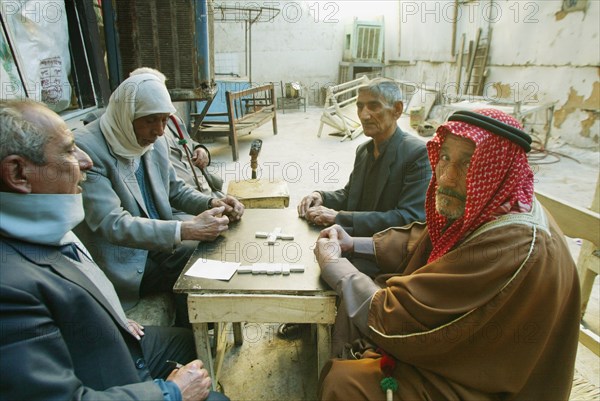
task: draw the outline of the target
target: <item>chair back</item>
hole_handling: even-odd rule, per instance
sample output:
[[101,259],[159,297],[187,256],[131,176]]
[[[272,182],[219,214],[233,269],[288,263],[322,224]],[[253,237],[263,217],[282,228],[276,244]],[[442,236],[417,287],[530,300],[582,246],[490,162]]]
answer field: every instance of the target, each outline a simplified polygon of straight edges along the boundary
[[[558,199],[540,191],[535,191],[536,198],[545,207],[555,220],[565,236],[590,242],[582,245],[577,264],[577,268],[580,280],[582,304],[581,313],[583,318],[590,296],[594,280],[598,274],[600,253],[599,249],[600,243],[600,214],[594,211],[588,210]],[[580,326],[580,332],[579,341],[598,356],[600,356],[600,336],[591,330],[582,322]],[[598,188],[595,195],[598,196]]]

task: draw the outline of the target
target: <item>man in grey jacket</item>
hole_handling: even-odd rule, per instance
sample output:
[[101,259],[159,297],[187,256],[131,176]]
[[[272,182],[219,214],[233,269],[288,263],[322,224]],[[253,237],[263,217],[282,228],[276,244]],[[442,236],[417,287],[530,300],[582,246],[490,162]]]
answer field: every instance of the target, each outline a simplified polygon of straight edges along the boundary
[[[133,307],[141,296],[157,292],[171,292],[175,282],[199,241],[212,241],[228,228],[229,222],[239,220],[244,212],[243,204],[231,197],[220,199],[205,196],[179,179],[169,160],[167,144],[162,137],[168,117],[175,111],[163,80],[150,72],[129,77],[112,94],[105,113],[99,118],[76,132],[76,142],[92,159],[94,166],[88,173],[88,180],[82,184],[86,220],[74,230],[114,285],[125,309]],[[176,296],[176,325],[187,325],[187,306],[184,296]],[[184,212],[194,217],[183,221],[173,218],[172,207]]]
[[402,226],[412,222],[424,220],[424,200],[431,173],[424,142],[403,132],[396,124],[403,111],[402,94],[398,86],[392,79],[376,78],[363,87],[359,89],[357,103],[358,114],[365,134],[370,140],[358,146],[353,169],[349,181],[344,188],[334,191],[315,191],[302,199],[298,207],[299,216],[316,225],[327,226],[337,223],[354,236],[368,236],[392,226]]

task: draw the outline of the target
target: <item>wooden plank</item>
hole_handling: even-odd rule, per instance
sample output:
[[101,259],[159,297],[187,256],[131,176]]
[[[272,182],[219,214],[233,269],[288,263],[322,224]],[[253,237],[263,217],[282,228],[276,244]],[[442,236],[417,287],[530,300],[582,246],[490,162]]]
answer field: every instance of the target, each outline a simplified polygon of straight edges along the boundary
[[274,111],[265,109],[251,113],[245,115],[236,119],[236,124],[249,123],[253,123],[260,124],[266,120],[270,120],[274,115]]
[[268,85],[258,86],[260,87],[251,88],[243,90],[242,91],[230,92],[231,94],[232,99],[235,99],[249,96],[259,92],[267,91],[271,91],[269,90],[275,86],[272,84],[266,84]]
[[215,357],[213,362],[214,364],[214,377],[213,379],[216,385],[219,379],[222,366],[225,356],[227,345],[227,335],[229,332],[228,324],[220,323],[216,326],[220,329],[215,331]]
[[[600,272],[600,264],[598,256],[596,252],[600,244],[584,240],[582,244],[577,262],[577,267],[580,279],[581,297],[581,311],[582,317],[585,315],[596,277]],[[600,182],[597,180],[595,193],[591,207],[591,211],[598,213],[600,210]],[[596,230],[600,230],[600,228],[596,226]]]
[[[550,213],[566,236],[573,238],[579,238],[584,240],[577,266],[581,288],[581,313],[583,317],[590,296],[593,283],[598,273],[598,257],[593,253],[598,247],[600,243],[600,216],[597,212],[581,208],[538,191],[534,193],[538,200]],[[598,335],[580,324],[580,330],[579,341],[597,355],[600,355],[600,343]],[[597,197],[598,193],[598,184],[595,198],[592,208],[598,209]]]
[[466,36],[463,32],[461,39],[460,51],[458,55],[457,67],[456,78],[456,85],[457,91],[456,95],[459,96],[461,93],[460,85],[461,85],[462,70],[463,64],[464,51],[465,41]]
[[317,372],[319,375],[321,371],[326,362],[331,358],[331,334],[330,330],[331,328],[329,325],[321,324],[316,325],[317,333]]
[[[240,322],[271,323],[276,322],[333,324],[336,312],[335,303],[335,297],[325,296],[295,296],[252,294],[247,295],[213,294],[209,295],[189,294],[188,299],[190,321],[194,323],[207,322]],[[295,279],[291,275],[290,280]]]
[[474,94],[469,91],[471,82],[472,74],[476,56],[478,51],[480,38],[482,31],[481,27],[477,31],[475,42],[473,42],[473,47],[470,46],[470,52],[468,64],[466,72],[465,90],[465,94]]
[[[193,330],[197,356],[204,364],[205,368],[213,379],[212,386],[213,391],[216,391],[217,381],[215,378],[215,370],[214,368],[208,332],[208,323],[203,322],[199,323],[193,323]],[[188,306],[189,308],[189,301]]]
[[234,344],[237,346],[241,346],[243,344],[243,340],[242,323],[237,322],[239,323],[233,323]]
[[580,330],[579,341],[598,356],[600,356],[600,340],[599,336],[584,326],[580,324]]
[[550,213],[566,236],[573,238],[578,238],[590,241],[597,246],[600,242],[600,216],[599,214],[558,199],[539,191],[535,191],[536,197],[540,202]]

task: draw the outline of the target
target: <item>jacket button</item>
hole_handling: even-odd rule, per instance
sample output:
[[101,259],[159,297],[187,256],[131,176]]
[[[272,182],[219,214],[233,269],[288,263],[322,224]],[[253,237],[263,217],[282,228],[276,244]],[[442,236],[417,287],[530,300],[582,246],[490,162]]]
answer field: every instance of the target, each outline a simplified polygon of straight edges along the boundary
[[137,271],[140,275],[141,274],[144,272],[144,269],[140,268],[141,269],[137,269]]
[[140,369],[144,369],[146,367],[146,363],[144,359],[142,358],[138,358],[135,362],[135,364],[136,368]]

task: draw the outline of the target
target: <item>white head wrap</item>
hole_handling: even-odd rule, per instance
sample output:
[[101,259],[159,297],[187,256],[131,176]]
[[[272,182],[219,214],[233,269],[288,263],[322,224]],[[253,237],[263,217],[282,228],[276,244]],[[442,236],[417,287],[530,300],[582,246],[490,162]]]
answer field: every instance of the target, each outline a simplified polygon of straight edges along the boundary
[[139,145],[133,128],[133,121],[138,118],[157,113],[175,113],[176,109],[172,104],[167,88],[159,78],[151,74],[138,74],[130,77],[120,84],[111,96],[106,111],[100,119],[100,125],[102,132],[112,151],[121,157],[130,158],[139,157],[151,148],[151,145],[143,147]]

